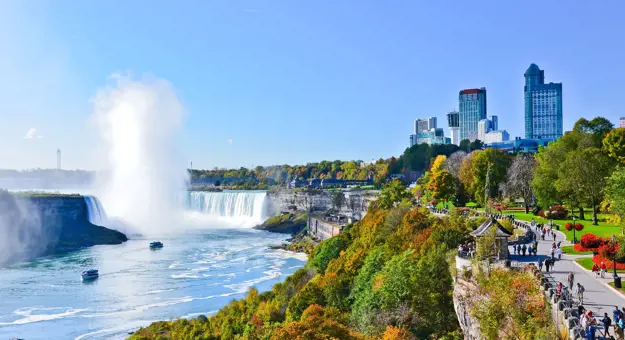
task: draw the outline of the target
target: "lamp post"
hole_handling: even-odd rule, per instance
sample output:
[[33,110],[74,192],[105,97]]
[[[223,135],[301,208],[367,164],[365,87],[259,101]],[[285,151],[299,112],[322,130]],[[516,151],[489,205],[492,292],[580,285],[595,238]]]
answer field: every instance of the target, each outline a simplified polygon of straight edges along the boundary
[[574,244],[578,243],[576,241],[575,230],[576,232],[575,224],[576,226],[575,221],[575,216],[573,216],[573,234],[574,232],[573,244]]
[[[617,275],[616,268],[616,253],[612,260],[613,262],[613,271],[614,287],[616,288],[620,288],[622,287],[621,282],[621,278]],[[615,235],[613,233],[612,238],[613,245],[617,244],[616,243]]]

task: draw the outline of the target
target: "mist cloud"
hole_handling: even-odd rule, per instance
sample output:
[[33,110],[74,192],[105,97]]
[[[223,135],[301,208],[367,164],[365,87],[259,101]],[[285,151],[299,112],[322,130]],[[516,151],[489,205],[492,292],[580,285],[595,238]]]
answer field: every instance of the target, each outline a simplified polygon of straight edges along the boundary
[[23,139],[40,139],[44,137],[42,136],[37,134],[37,132],[36,128],[30,128],[27,132]]

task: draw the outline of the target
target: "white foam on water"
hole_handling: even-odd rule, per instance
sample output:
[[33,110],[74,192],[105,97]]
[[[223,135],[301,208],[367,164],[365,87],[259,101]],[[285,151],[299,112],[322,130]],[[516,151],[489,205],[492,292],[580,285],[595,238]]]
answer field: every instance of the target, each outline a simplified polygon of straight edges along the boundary
[[[38,307],[27,307],[16,310],[12,313],[23,317],[12,322],[1,322],[0,325],[19,325],[32,323],[36,322],[47,321],[68,317],[72,317],[79,313],[88,310],[86,309],[76,309],[69,307],[50,307],[46,308]],[[65,311],[60,313],[44,314],[32,314],[33,312],[38,311],[52,311],[55,310],[63,310]]]

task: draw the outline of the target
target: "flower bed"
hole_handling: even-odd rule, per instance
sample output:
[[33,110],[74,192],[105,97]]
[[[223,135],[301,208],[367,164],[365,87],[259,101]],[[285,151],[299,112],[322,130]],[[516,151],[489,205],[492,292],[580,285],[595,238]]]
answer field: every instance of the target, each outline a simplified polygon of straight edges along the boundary
[[[613,268],[613,262],[609,260],[604,258],[599,255],[594,255],[592,259],[594,263],[595,263],[600,266],[601,262],[604,262],[607,268],[609,269]],[[616,265],[616,269],[619,270],[625,270],[625,263],[621,263],[617,262]]]
[[577,252],[597,252],[598,250],[598,248],[587,248],[583,247],[581,243],[578,243],[574,245],[574,250]]

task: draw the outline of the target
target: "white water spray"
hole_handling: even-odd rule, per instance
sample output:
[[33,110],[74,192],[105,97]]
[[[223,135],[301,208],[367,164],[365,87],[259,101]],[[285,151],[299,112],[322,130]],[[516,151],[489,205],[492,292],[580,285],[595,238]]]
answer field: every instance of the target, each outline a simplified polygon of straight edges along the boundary
[[106,170],[97,179],[96,192],[109,216],[117,217],[128,224],[133,231],[146,235],[160,234],[172,231],[179,227],[182,220],[182,213],[176,198],[185,187],[186,174],[185,163],[177,154],[177,136],[181,128],[184,113],[184,109],[178,98],[172,85],[165,80],[153,79],[136,81],[124,76],[113,76],[116,82],[115,86],[100,90],[94,98],[94,112],[93,117],[99,130],[108,161]]

